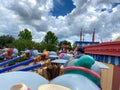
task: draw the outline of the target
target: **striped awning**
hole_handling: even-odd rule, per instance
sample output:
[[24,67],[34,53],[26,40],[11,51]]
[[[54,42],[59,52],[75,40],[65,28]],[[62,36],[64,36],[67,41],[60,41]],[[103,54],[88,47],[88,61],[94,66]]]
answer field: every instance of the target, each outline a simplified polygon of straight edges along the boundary
[[120,57],[116,56],[101,55],[94,54],[92,55],[91,53],[91,56],[94,56],[92,57],[98,61],[107,63],[115,65],[120,66]]

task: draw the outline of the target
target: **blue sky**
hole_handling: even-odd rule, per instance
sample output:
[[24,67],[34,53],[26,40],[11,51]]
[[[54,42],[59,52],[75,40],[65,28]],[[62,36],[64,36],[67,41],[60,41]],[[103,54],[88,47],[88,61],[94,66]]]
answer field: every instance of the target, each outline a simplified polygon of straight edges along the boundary
[[71,12],[75,7],[75,5],[74,5],[72,0],[53,0],[54,7],[53,8],[51,11],[52,15],[57,17],[60,16],[64,16]]
[[25,28],[28,28],[31,32],[33,37],[33,41],[39,42],[43,39],[46,34],[47,31],[51,31],[55,33],[59,40],[67,40],[71,42],[79,41],[81,28],[83,29],[84,40],[87,41],[91,41],[92,39],[92,35],[94,27],[96,29],[95,34],[95,41],[101,41],[107,42],[112,40],[113,42],[119,35],[120,37],[120,0],[0,0],[0,35],[11,35],[16,38],[18,38],[18,33]]

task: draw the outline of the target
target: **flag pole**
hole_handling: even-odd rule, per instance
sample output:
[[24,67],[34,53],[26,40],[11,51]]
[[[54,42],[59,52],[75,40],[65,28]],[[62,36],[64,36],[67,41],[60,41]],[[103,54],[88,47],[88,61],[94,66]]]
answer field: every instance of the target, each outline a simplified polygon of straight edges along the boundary
[[82,41],[82,29],[81,27],[80,37],[80,41]]
[[95,27],[93,33],[92,38],[92,42],[96,41],[95,40]]

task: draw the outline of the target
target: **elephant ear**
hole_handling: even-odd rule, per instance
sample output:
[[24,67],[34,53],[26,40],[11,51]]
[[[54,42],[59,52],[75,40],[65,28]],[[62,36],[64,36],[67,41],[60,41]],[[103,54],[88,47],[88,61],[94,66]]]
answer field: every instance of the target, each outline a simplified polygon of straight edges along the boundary
[[60,85],[54,84],[43,84],[45,85],[40,85],[38,88],[38,90],[73,90],[71,89]]
[[17,83],[23,83],[27,86],[32,90],[37,90],[39,85],[46,84],[50,83],[49,82],[48,80],[41,76],[35,73],[31,72],[16,71],[15,72],[11,72],[5,73],[0,74],[0,86],[2,89],[3,90],[10,90],[11,87]]
[[[100,90],[100,88],[94,83],[86,77],[82,75],[78,74],[66,74],[59,76],[50,81],[50,84],[55,84],[67,87],[71,89],[72,90]],[[57,88],[56,90],[58,90]]]
[[95,71],[96,73],[101,74],[101,69],[105,69],[108,70],[110,68],[108,66],[103,63],[96,61],[94,61],[96,62],[92,65],[91,70]]
[[64,59],[56,59],[50,62],[55,63],[57,63],[64,64],[68,61]]

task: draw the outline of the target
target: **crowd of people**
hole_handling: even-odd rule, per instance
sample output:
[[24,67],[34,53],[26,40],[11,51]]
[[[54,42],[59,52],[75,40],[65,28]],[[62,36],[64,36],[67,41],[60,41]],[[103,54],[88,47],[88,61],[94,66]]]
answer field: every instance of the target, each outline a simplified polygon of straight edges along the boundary
[[[57,54],[59,58],[61,58],[61,54],[67,54],[65,53],[70,54],[75,58],[78,58],[83,55],[84,55],[84,50],[81,46],[81,48],[77,48],[76,50],[72,51],[73,50],[69,51],[69,47],[64,45],[65,46],[62,46],[60,50],[58,50],[60,51],[55,53]],[[0,48],[0,56],[1,54],[0,58],[4,58],[4,60],[8,60],[18,56],[19,51],[18,50],[18,49],[14,47],[15,48],[9,48],[4,46],[1,50]],[[24,51],[20,51],[21,53],[22,54],[28,52],[29,54],[29,58],[33,58],[39,55],[44,53],[45,55],[46,53],[46,58],[48,58],[51,51],[47,51],[45,48],[43,52],[38,52],[38,50],[37,49],[33,47],[31,50],[30,50],[26,48],[25,47]]]

